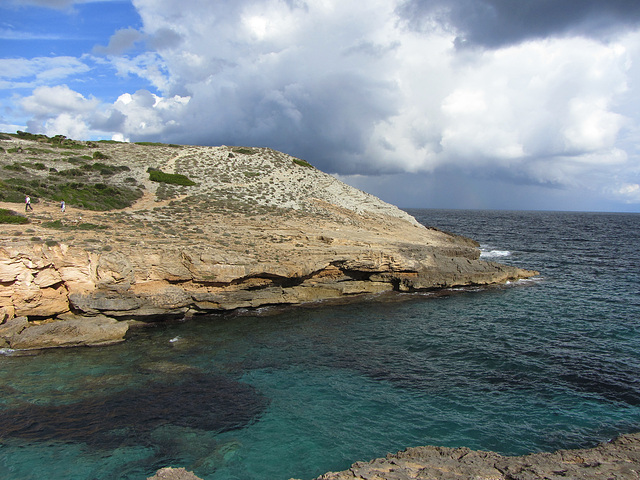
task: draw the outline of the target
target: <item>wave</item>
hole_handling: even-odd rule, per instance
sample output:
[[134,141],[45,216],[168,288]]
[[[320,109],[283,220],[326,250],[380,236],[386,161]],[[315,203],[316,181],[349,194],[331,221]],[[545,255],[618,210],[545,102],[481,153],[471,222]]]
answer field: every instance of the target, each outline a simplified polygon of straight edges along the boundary
[[512,253],[511,251],[505,250],[490,249],[487,247],[481,246],[481,251],[480,258],[497,258],[510,256]]

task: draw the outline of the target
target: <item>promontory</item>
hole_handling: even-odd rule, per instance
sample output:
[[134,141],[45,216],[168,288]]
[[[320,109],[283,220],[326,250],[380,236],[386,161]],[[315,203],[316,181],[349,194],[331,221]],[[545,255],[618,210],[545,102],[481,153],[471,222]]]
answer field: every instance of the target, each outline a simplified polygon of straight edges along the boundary
[[[305,161],[268,148],[186,146],[150,143],[87,142],[20,132],[0,136],[0,348],[31,349],[65,346],[107,344],[123,340],[130,324],[278,305],[292,305],[327,300],[353,299],[390,292],[419,292],[453,287],[496,284],[534,276],[536,272],[480,260],[479,245],[473,240],[422,225],[405,212],[316,169]],[[32,209],[25,204],[28,196]]]

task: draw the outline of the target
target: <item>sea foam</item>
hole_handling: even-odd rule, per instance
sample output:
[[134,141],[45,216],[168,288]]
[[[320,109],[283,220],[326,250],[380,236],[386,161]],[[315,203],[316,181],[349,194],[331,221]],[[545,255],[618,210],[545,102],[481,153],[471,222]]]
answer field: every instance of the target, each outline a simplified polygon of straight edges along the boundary
[[510,256],[512,252],[507,250],[504,250],[490,249],[486,247],[481,247],[481,252],[480,257],[483,258],[497,258]]

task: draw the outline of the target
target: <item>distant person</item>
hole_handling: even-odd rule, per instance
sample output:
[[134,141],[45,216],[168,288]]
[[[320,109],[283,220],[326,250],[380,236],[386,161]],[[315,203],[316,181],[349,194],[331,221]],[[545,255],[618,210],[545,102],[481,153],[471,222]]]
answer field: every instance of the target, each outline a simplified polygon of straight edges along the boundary
[[32,206],[31,205],[31,200],[29,196],[27,195],[25,198],[25,212],[29,210],[33,210]]
[[61,207],[61,212],[64,213],[66,208],[66,205],[64,200],[61,201],[60,209]]

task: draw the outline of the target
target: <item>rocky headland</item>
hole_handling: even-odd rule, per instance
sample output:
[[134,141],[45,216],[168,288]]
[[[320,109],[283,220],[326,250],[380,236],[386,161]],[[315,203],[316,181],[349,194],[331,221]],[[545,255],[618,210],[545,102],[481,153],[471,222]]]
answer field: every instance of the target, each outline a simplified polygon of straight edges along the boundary
[[[476,241],[422,225],[407,213],[314,168],[304,161],[267,148],[212,147],[77,141],[24,134],[0,136],[0,209],[12,210],[27,218],[29,223],[4,223],[0,235],[0,348],[23,349],[105,344],[122,341],[131,324],[260,307],[357,298],[389,292],[415,292],[453,287],[496,284],[533,276],[535,272],[481,260]],[[24,195],[31,195],[33,210],[25,212]],[[67,201],[64,213],[59,201]]]

